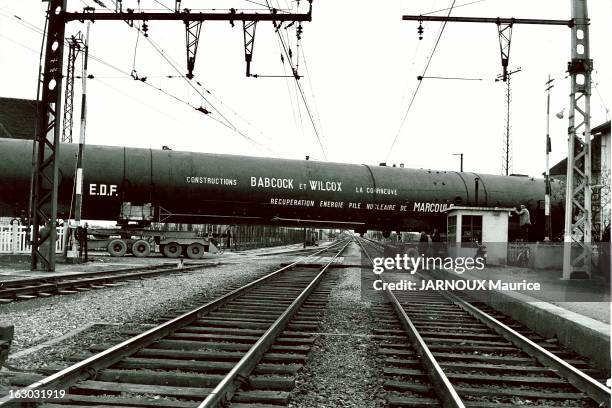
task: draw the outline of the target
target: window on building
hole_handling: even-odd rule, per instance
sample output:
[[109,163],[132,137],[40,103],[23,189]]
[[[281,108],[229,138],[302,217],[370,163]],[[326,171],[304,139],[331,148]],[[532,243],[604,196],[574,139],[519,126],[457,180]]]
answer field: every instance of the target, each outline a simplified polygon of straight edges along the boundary
[[455,216],[449,216],[447,220],[447,241],[450,242],[456,242],[456,227],[457,217]]
[[461,241],[466,243],[475,241],[482,242],[482,216],[478,215],[462,215],[462,232]]

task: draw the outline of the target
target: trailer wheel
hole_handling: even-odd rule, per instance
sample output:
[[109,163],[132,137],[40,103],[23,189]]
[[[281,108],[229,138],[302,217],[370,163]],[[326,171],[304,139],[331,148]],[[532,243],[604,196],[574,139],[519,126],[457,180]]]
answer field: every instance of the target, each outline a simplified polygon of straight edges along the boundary
[[205,250],[204,245],[201,244],[196,242],[189,245],[186,249],[186,255],[191,259],[201,259],[204,254]]
[[150,255],[151,249],[150,243],[144,240],[140,239],[133,243],[132,248],[132,253],[137,257],[146,257]]
[[182,249],[181,245],[175,242],[170,242],[172,243],[165,244],[162,249],[163,255],[169,258],[177,258],[181,255],[182,251]]
[[124,240],[120,239],[113,239],[108,245],[107,250],[111,256],[116,257],[120,257],[124,256],[127,250],[127,244]]

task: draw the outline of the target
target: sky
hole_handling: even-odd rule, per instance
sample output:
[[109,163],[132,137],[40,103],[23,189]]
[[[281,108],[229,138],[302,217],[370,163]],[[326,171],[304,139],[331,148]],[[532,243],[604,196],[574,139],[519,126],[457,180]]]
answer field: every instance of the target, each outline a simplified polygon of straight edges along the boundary
[[[354,0],[313,1],[313,21],[303,24],[299,69],[301,86],[319,136],[320,144],[293,78],[246,78],[241,23],[232,28],[227,22],[204,22],[192,82],[176,76],[186,73],[184,25],[180,22],[149,22],[148,39],[123,22],[97,22],[91,25],[89,73],[95,77],[87,81],[88,107],[86,142],[90,144],[159,148],[165,145],[177,150],[303,159],[307,154],[313,159],[352,163],[402,163],[407,167],[457,171],[460,160],[453,153],[464,153],[464,170],[495,174],[502,172],[502,144],[505,128],[505,84],[493,80],[501,71],[497,27],[493,24],[447,23],[434,54],[432,49],[443,23],[424,22],[424,40],[418,40],[417,22],[402,21],[402,15],[427,13],[449,7],[453,0],[391,0],[379,3]],[[570,29],[563,26],[514,26],[509,67],[523,69],[512,77],[511,117],[514,173],[541,176],[545,163],[546,107],[545,83],[549,74],[555,79],[551,97],[552,165],[567,155],[567,113],[561,121],[553,115],[569,105],[570,83],[564,72],[570,57]],[[0,0],[0,97],[36,98],[39,55],[46,3],[38,1],[19,2]],[[595,69],[591,103],[592,127],[610,119],[605,107],[612,105],[612,57],[610,52],[612,1],[589,0],[591,52]],[[450,15],[462,16],[570,19],[570,0],[512,0],[460,0]],[[251,71],[264,75],[284,75],[290,71],[287,61],[281,63],[279,39],[271,23],[258,23]],[[197,9],[263,9],[259,5],[243,0],[182,0],[182,7]],[[409,111],[408,106],[429,58],[428,76],[473,78],[478,80],[424,79]],[[174,8],[174,0],[140,0],[140,8],[161,10],[163,5]],[[68,0],[69,11],[91,5],[100,8],[93,0]],[[295,27],[280,30],[296,53]],[[85,30],[85,25],[74,21],[67,26],[67,36]],[[297,3],[280,0],[271,3],[296,11]],[[147,85],[128,76],[134,69],[140,77],[147,76]],[[138,9],[138,0],[123,0],[124,6]],[[208,116],[194,109],[201,106],[213,112]],[[306,12],[307,3],[301,0],[298,11]],[[112,0],[101,1],[112,8]],[[80,94],[80,82],[74,89]]]

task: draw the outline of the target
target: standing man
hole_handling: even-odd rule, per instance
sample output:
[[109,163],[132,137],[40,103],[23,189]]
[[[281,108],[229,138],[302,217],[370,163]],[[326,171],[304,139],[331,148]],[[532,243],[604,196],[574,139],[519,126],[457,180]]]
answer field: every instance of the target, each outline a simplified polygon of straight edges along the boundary
[[515,210],[515,213],[519,215],[519,223],[523,242],[529,242],[529,228],[531,224],[530,219],[530,215],[529,211],[526,206],[521,204],[520,206],[520,210]]
[[441,237],[438,228],[434,228],[431,236],[431,240],[433,243],[440,242],[441,242]]
[[229,250],[231,249],[232,237],[232,235],[231,226],[227,228],[226,233],[226,249]]
[[76,238],[78,242],[79,250],[79,257],[84,257],[84,261],[87,262],[88,260],[88,246],[87,237],[88,233],[87,232],[88,225],[86,222],[83,227],[78,226],[76,230]]
[[441,236],[438,229],[434,228],[432,233],[431,235],[431,239],[433,251],[433,255],[438,256],[441,252]]
[[39,251],[44,254],[48,254],[50,248],[50,244],[48,239],[47,239],[51,233],[51,229],[49,220],[45,220],[43,227],[40,230],[40,232],[39,239],[44,242],[39,246]]
[[429,244],[429,238],[425,231],[421,231],[421,233],[418,246],[419,252],[419,254],[425,256],[428,254]]

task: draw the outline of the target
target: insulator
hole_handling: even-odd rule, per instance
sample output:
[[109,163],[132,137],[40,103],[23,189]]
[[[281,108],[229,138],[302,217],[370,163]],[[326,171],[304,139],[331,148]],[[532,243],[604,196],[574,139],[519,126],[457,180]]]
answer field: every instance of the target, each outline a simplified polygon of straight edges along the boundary
[[297,39],[300,40],[301,40],[301,36],[303,32],[303,29],[301,24],[299,25],[298,26],[296,32]]
[[418,25],[417,31],[419,35],[419,40],[422,40],[423,38],[424,29],[422,25],[422,22],[419,22],[419,27]]

